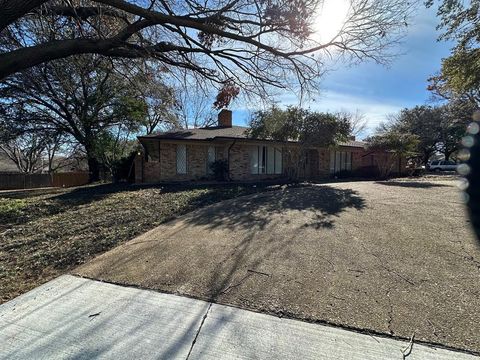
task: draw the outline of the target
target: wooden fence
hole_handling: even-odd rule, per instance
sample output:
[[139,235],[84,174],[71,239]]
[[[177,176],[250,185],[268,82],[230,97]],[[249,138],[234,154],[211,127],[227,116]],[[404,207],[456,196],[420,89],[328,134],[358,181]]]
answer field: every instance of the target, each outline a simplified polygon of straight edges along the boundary
[[84,185],[89,182],[89,173],[85,172],[71,172],[67,173],[54,173],[52,176],[52,187],[71,187]]
[[89,178],[89,174],[85,172],[70,173],[39,174],[6,173],[0,173],[0,190],[25,189],[29,189],[45,187],[65,187],[80,186],[88,183]]

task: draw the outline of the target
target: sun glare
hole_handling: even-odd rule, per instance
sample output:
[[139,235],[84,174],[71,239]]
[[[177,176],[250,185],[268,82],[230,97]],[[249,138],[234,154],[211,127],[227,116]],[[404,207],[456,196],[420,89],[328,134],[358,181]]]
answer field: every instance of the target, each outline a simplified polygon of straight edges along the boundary
[[315,31],[315,39],[321,42],[326,42],[330,40],[338,33],[346,19],[348,13],[350,1],[348,0],[324,0],[323,5],[318,10],[318,16],[313,26]]

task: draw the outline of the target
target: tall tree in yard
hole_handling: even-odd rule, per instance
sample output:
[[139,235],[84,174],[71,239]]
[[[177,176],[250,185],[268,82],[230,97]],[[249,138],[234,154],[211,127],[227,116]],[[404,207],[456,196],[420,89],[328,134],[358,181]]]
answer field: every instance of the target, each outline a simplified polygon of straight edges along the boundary
[[449,100],[458,100],[475,104],[480,107],[480,0],[465,1],[457,0],[443,0],[439,1],[432,0],[428,0],[426,5],[431,6],[438,1],[439,4],[437,14],[441,21],[437,29],[444,30],[439,40],[447,40],[454,41],[456,44],[450,56],[442,60],[442,65],[439,73],[431,78],[429,89],[438,97]]
[[419,139],[416,135],[398,131],[394,129],[388,129],[390,130],[380,132],[366,139],[368,150],[385,154],[385,155],[377,157],[377,165],[380,172],[380,177],[385,178],[391,174],[392,170],[399,160],[403,158],[413,157],[416,156],[416,150]]
[[472,121],[472,114],[476,111],[476,106],[470,102],[466,102],[457,100],[455,101],[451,101],[441,107],[442,115],[438,127],[438,137],[437,150],[444,155],[445,159],[448,160],[462,148],[461,141],[466,134],[467,125]]
[[[132,129],[137,127],[145,120],[145,104],[134,90],[131,83],[117,73],[112,62],[96,56],[84,55],[73,59],[59,60],[17,73],[0,83],[0,108],[7,109],[13,106],[21,109],[21,115],[6,121],[12,124],[15,120],[25,125],[34,124],[36,131],[55,131],[69,137],[72,144],[80,144],[84,151],[87,159],[92,182],[99,179],[98,139],[101,134],[120,126]],[[8,111],[2,111],[4,117],[10,116]]]
[[[452,40],[456,43],[451,55],[442,61],[440,73],[430,79],[430,89],[435,95],[448,100],[460,101],[477,109],[470,113],[468,117],[477,123],[472,128],[477,129],[480,122],[480,0],[463,1],[459,0],[428,0],[426,4],[430,6],[437,2],[440,4],[437,15],[442,19],[438,28],[444,31],[440,39]],[[469,185],[467,192],[470,199],[468,203],[472,216],[472,223],[480,239],[480,133],[469,134],[471,145],[466,151],[464,160],[467,160],[470,169],[466,175]]]
[[395,131],[399,133],[414,134],[417,136],[418,140],[416,148],[416,152],[420,158],[421,162],[426,165],[432,155],[436,153],[439,141],[441,140],[441,133],[440,135],[441,124],[447,122],[443,119],[444,113],[441,107],[434,107],[423,105],[408,109],[403,109],[398,115],[394,116],[393,121],[388,132]]
[[291,178],[298,179],[301,175],[306,162],[308,150],[314,147],[327,147],[332,146],[341,141],[345,141],[351,132],[351,124],[348,116],[339,116],[334,114],[314,112],[304,109],[296,107],[289,107],[284,110],[277,107],[273,107],[269,110],[256,112],[251,119],[249,134],[251,138],[269,139],[284,142],[293,141],[297,142],[295,146],[286,146],[285,149],[290,165],[287,169]]
[[402,36],[412,9],[411,3],[398,0],[351,0],[351,7],[344,25],[336,36],[321,42],[314,36],[313,25],[321,9],[322,0],[272,0],[268,1],[236,0],[192,1],[86,0],[3,0],[0,5],[0,79],[42,63],[75,55],[90,53],[110,57],[151,59],[164,71],[174,73],[179,69],[188,71],[217,87],[224,101],[236,93],[232,88],[242,88],[251,93],[266,94],[270,86],[286,88],[299,85],[304,89],[311,88],[324,72],[325,58],[333,54],[347,58],[354,62],[369,60],[384,63],[394,58],[392,50]]

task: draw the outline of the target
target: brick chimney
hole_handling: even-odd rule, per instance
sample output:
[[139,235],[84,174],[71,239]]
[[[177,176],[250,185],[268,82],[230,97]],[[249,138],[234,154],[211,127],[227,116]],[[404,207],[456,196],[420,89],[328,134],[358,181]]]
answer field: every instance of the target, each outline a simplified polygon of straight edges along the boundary
[[223,109],[219,112],[218,117],[218,126],[225,127],[232,127],[232,111],[225,109]]

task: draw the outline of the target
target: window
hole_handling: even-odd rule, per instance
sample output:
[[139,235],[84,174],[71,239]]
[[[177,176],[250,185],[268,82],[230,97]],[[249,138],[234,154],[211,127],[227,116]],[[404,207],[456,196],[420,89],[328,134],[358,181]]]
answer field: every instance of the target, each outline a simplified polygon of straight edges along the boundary
[[283,167],[282,169],[283,164],[282,155],[282,150],[277,148],[275,148],[275,152],[274,154],[275,158],[274,162],[275,166],[275,169],[274,173],[277,174],[282,174],[283,172]]
[[331,151],[330,154],[330,173],[332,174],[336,173],[340,171],[351,171],[352,169],[352,152],[346,151]]
[[345,170],[347,170],[351,171],[352,169],[352,153],[350,152],[345,152]]
[[271,146],[252,146],[249,151],[250,165],[250,170],[251,174],[282,174],[282,150],[278,148]]
[[187,174],[187,152],[186,145],[184,144],[177,144],[176,153],[176,164],[177,174]]
[[267,174],[274,174],[275,172],[275,148],[273,147],[267,147],[267,166],[266,170]]
[[250,148],[249,158],[250,160],[250,173],[253,174],[258,174],[259,172],[259,163],[258,165],[259,156],[258,158],[259,147],[255,146]]
[[213,146],[209,146],[207,150],[207,162],[206,164],[207,168],[207,172],[208,174],[212,174],[213,172],[210,166],[212,163],[216,161],[216,154],[215,147]]

